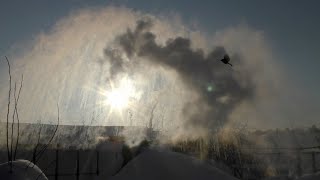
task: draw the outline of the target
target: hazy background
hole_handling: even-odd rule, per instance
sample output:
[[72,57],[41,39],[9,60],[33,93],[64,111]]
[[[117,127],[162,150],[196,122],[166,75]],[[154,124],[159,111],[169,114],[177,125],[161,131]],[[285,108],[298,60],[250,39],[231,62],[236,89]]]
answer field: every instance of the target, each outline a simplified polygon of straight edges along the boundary
[[[227,52],[240,55],[244,61],[247,68],[239,72],[248,71],[256,87],[256,95],[253,101],[241,103],[229,114],[228,123],[248,123],[249,128],[303,127],[315,124],[319,125],[320,95],[318,60],[319,23],[316,21],[320,14],[315,10],[319,3],[313,0],[307,3],[288,1],[263,3],[251,1],[239,4],[235,1],[203,1],[197,4],[193,2],[165,1],[93,1],[87,2],[79,0],[67,1],[34,1],[23,2],[13,1],[1,1],[0,12],[0,54],[2,58],[0,65],[0,82],[1,120],[4,121],[8,82],[6,65],[4,59],[5,55],[9,57],[14,67],[14,76],[17,81],[22,72],[25,79],[20,108],[20,114],[22,122],[38,122],[40,118],[44,122],[56,122],[56,102],[60,103],[62,122],[66,124],[91,124],[94,116],[96,125],[129,125],[128,111],[123,112],[123,116],[108,114],[108,108],[97,106],[102,98],[97,92],[108,73],[109,67],[98,65],[104,57],[103,50],[114,43],[114,39],[129,28],[134,29],[136,21],[146,16],[154,18],[153,33],[157,34],[159,43],[164,43],[167,39],[180,36],[190,39],[194,49],[201,48],[207,53],[217,46],[224,46]],[[147,123],[156,97],[162,101],[155,111],[157,126],[162,127],[162,120],[168,125],[174,124],[178,126],[185,118],[180,113],[184,104],[183,100],[195,94],[186,89],[175,73],[161,68],[149,68],[147,72],[150,78],[146,80],[146,76],[138,75],[135,78],[144,83],[138,85],[143,94],[139,101],[138,112],[134,113],[141,126]]]

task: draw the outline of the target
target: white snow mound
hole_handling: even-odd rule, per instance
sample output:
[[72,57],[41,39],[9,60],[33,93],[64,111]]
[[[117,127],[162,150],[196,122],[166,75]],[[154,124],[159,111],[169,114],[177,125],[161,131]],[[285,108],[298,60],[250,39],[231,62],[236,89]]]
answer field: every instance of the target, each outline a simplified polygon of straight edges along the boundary
[[48,180],[47,178],[41,170],[35,165],[29,161],[27,160],[17,160],[12,162],[12,173],[10,173],[10,167],[9,162],[8,162],[1,164],[0,165],[0,179],[7,180]]
[[179,179],[188,180],[199,180],[197,179],[206,180],[236,180],[236,178],[231,176],[212,166],[194,158],[182,154],[171,152],[164,152],[153,150],[146,150],[130,162],[115,176],[110,179],[113,180],[124,180],[128,179],[133,180],[151,180],[149,179],[157,180],[170,179],[175,180]]

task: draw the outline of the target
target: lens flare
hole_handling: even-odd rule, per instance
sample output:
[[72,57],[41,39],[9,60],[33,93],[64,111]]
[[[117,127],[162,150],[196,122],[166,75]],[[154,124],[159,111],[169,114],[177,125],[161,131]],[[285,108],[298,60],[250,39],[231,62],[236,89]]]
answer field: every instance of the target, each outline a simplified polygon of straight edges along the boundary
[[127,107],[130,98],[131,90],[124,87],[119,87],[121,88],[114,89],[109,93],[107,99],[107,103],[114,107],[118,109],[122,109],[126,107]]
[[111,109],[116,109],[120,111],[126,108],[130,105],[131,101],[136,98],[136,93],[135,89],[131,80],[127,78],[123,78],[118,84],[120,84],[116,87],[114,87],[114,86],[111,82],[111,88],[110,90],[105,92],[104,95],[106,98],[104,104],[110,106]]

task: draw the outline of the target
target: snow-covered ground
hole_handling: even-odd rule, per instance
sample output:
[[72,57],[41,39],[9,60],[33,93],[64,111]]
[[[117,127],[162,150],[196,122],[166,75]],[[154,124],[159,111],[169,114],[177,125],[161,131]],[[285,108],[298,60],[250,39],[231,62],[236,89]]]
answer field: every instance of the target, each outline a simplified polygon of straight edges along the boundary
[[[137,156],[119,171],[115,176],[111,177],[111,174],[117,170],[106,164],[101,165],[100,172],[101,170],[100,176],[80,176],[81,180],[91,179],[100,180],[110,179],[113,180],[133,180],[137,179],[141,180],[148,179],[158,180],[163,179],[175,179],[194,180],[198,179],[205,180],[237,180],[237,178],[233,177],[229,171],[222,171],[216,167],[217,163],[208,163],[186,155],[165,150],[147,149]],[[26,160],[13,161],[13,173],[9,173],[9,163],[0,164],[0,180],[47,180],[47,178],[37,166],[35,166],[30,162]],[[263,180],[320,180],[320,172],[318,173],[305,175],[301,177],[296,178],[284,176],[272,177],[267,178]],[[73,179],[76,177],[60,177],[63,179]],[[111,150],[120,151],[118,146]],[[108,162],[110,163],[110,158]],[[25,167],[29,166],[29,168]]]
[[3,180],[48,180],[47,178],[38,167],[29,161],[25,160],[18,160],[12,162],[12,173],[10,173],[10,166],[8,162],[6,163],[0,164],[0,179]]
[[172,152],[155,150],[146,150],[130,162],[115,176],[110,179],[115,180],[124,180],[128,179],[133,180],[137,179],[141,180],[145,179],[147,180],[151,179],[155,180],[159,179],[160,180],[166,179],[168,180],[172,179],[195,180],[199,179],[204,180],[235,180],[237,179],[208,164],[194,158],[181,154]]

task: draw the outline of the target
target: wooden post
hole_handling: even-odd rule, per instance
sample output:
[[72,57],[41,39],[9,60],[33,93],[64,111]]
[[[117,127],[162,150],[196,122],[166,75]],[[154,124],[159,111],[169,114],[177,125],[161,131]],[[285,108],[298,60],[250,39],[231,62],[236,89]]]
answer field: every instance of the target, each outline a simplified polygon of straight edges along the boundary
[[302,174],[301,159],[301,154],[300,150],[298,150],[297,155],[297,175],[300,177]]
[[96,154],[96,173],[98,177],[99,175],[99,152],[97,149]]
[[55,180],[58,180],[58,168],[59,160],[58,162],[59,158],[59,150],[57,146],[56,153],[56,160],[55,173]]
[[315,174],[317,170],[316,167],[315,153],[314,151],[313,151],[311,155],[312,155],[312,165],[313,171]]
[[32,163],[36,165],[36,150],[33,151]]
[[76,164],[77,162],[76,167],[76,179],[79,180],[80,168],[79,163],[80,165],[79,158],[79,150],[77,150],[77,160]]

